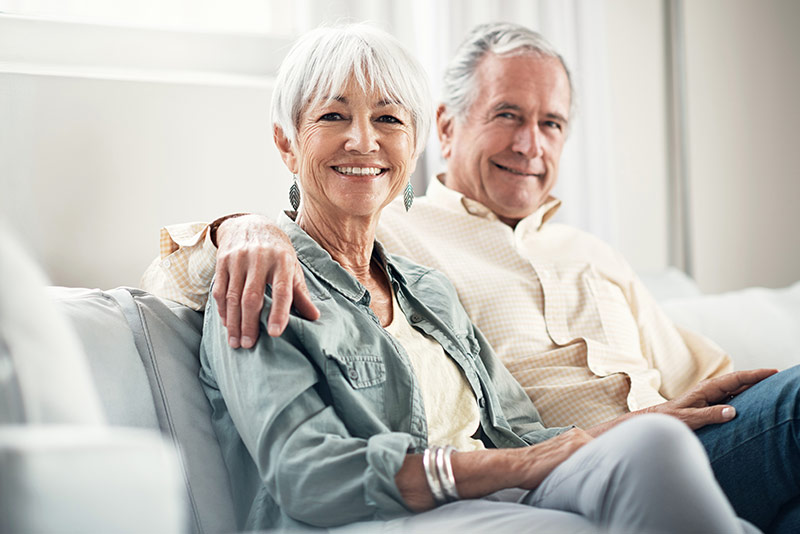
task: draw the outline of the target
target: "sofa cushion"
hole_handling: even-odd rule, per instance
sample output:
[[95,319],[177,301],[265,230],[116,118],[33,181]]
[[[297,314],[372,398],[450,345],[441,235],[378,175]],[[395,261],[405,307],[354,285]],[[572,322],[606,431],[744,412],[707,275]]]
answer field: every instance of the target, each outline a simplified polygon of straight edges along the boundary
[[163,300],[138,289],[118,288],[106,292],[119,303],[128,321],[153,393],[154,406],[159,425],[179,446],[192,514],[193,531],[203,533],[231,532],[237,530],[229,479],[216,436],[211,425],[211,409],[199,381],[199,347],[203,315],[182,305]]
[[88,365],[79,341],[68,323],[47,298],[43,289],[45,278],[36,265],[27,256],[16,242],[0,226],[0,423],[60,424],[102,424],[103,418],[100,403],[93,387]]
[[193,532],[210,534],[236,531],[236,526],[228,475],[210,419],[210,407],[199,381],[199,347],[202,322],[201,314],[179,304],[163,300],[138,289],[118,288],[107,291],[71,288],[50,288],[51,295],[73,323],[81,339],[110,422],[115,425],[159,428],[179,449],[181,467],[191,511],[190,522]]
[[764,367],[783,369],[800,364],[800,281],[789,287],[779,289],[751,288],[719,294],[667,300],[662,303],[664,311],[679,326],[703,334],[717,343],[731,355],[736,369],[746,369]]
[[88,360],[92,376],[108,421],[111,425],[159,429],[159,422],[155,411],[148,377],[138,352],[132,331],[119,303],[108,294],[97,289],[50,287],[48,292],[58,309],[68,318],[79,337]]

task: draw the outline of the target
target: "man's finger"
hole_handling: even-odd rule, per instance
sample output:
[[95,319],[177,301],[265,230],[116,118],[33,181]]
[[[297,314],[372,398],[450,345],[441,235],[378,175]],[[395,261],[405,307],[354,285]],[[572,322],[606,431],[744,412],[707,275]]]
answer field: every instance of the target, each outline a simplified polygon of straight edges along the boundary
[[224,262],[218,262],[217,264],[216,273],[212,296],[216,302],[218,310],[223,326],[227,326],[227,314],[226,299],[228,283],[229,279],[227,271],[224,267]]
[[696,430],[710,424],[721,424],[729,421],[736,416],[736,411],[734,407],[727,405],[716,405],[703,408],[692,408],[688,409],[688,413],[681,417],[684,421],[692,430]]
[[320,318],[320,313],[316,306],[312,302],[304,277],[302,270],[298,264],[295,273],[295,278],[293,294],[294,298],[294,306],[299,314],[309,320],[314,321]]
[[732,395],[734,395],[776,373],[776,369],[756,369],[729,373],[721,376],[704,382],[701,387],[709,403],[719,402],[725,400]]
[[229,344],[232,348],[239,348],[241,345],[240,337],[241,311],[241,297],[243,290],[245,281],[235,268],[230,270],[231,274],[225,298],[227,311],[226,315],[227,321],[228,340]]
[[241,301],[241,346],[247,349],[252,348],[258,339],[260,322],[260,313],[263,306],[264,299],[265,281],[266,276],[263,270],[256,268],[254,272],[249,274],[245,283]]
[[271,284],[272,288],[272,305],[268,319],[267,332],[272,337],[280,336],[288,323],[290,309],[292,304],[295,269],[292,260],[287,256],[281,255],[278,259],[273,275]]

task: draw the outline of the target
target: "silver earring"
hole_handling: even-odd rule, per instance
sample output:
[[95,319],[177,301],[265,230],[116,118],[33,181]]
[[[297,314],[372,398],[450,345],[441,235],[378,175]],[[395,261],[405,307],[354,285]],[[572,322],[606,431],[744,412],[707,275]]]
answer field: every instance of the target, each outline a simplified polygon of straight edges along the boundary
[[414,196],[414,192],[413,187],[410,181],[409,181],[404,191],[403,199],[404,201],[404,205],[407,212],[413,204]]
[[296,175],[293,175],[293,182],[290,188],[289,193],[289,197],[290,203],[294,211],[297,211],[300,203],[300,190],[297,183],[297,179]]

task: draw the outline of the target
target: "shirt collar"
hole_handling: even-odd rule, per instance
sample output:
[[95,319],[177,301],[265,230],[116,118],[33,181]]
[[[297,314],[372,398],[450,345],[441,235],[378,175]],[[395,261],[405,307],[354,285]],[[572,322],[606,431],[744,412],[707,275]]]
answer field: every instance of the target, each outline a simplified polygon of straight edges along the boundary
[[[442,182],[444,173],[432,177],[426,191],[426,196],[434,205],[458,212],[464,212],[477,217],[499,221],[498,217],[487,207],[481,203],[445,186]],[[520,221],[520,225],[527,227],[532,227],[539,230],[543,224],[553,217],[561,204],[561,200],[549,195],[543,204],[534,212]]]
[[[329,253],[308,235],[294,220],[297,212],[284,212],[279,215],[277,222],[278,227],[286,233],[295,249],[300,262],[320,279],[354,302],[364,301],[367,290],[356,278],[331,257]],[[390,257],[379,242],[375,241],[373,253],[390,275],[390,282],[395,278],[399,278],[401,283],[405,283],[403,276],[392,263]],[[367,298],[365,304],[370,303]]]

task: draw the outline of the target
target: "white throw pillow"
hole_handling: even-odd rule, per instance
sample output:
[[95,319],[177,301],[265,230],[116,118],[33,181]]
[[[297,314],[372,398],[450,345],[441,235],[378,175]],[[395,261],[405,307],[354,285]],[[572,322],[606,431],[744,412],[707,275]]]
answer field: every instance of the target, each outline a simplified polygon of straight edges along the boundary
[[662,303],[664,311],[677,325],[702,334],[716,342],[732,356],[736,370],[762,367],[784,369],[800,364],[800,281],[791,286],[781,289],[751,288],[722,294],[667,300]]

